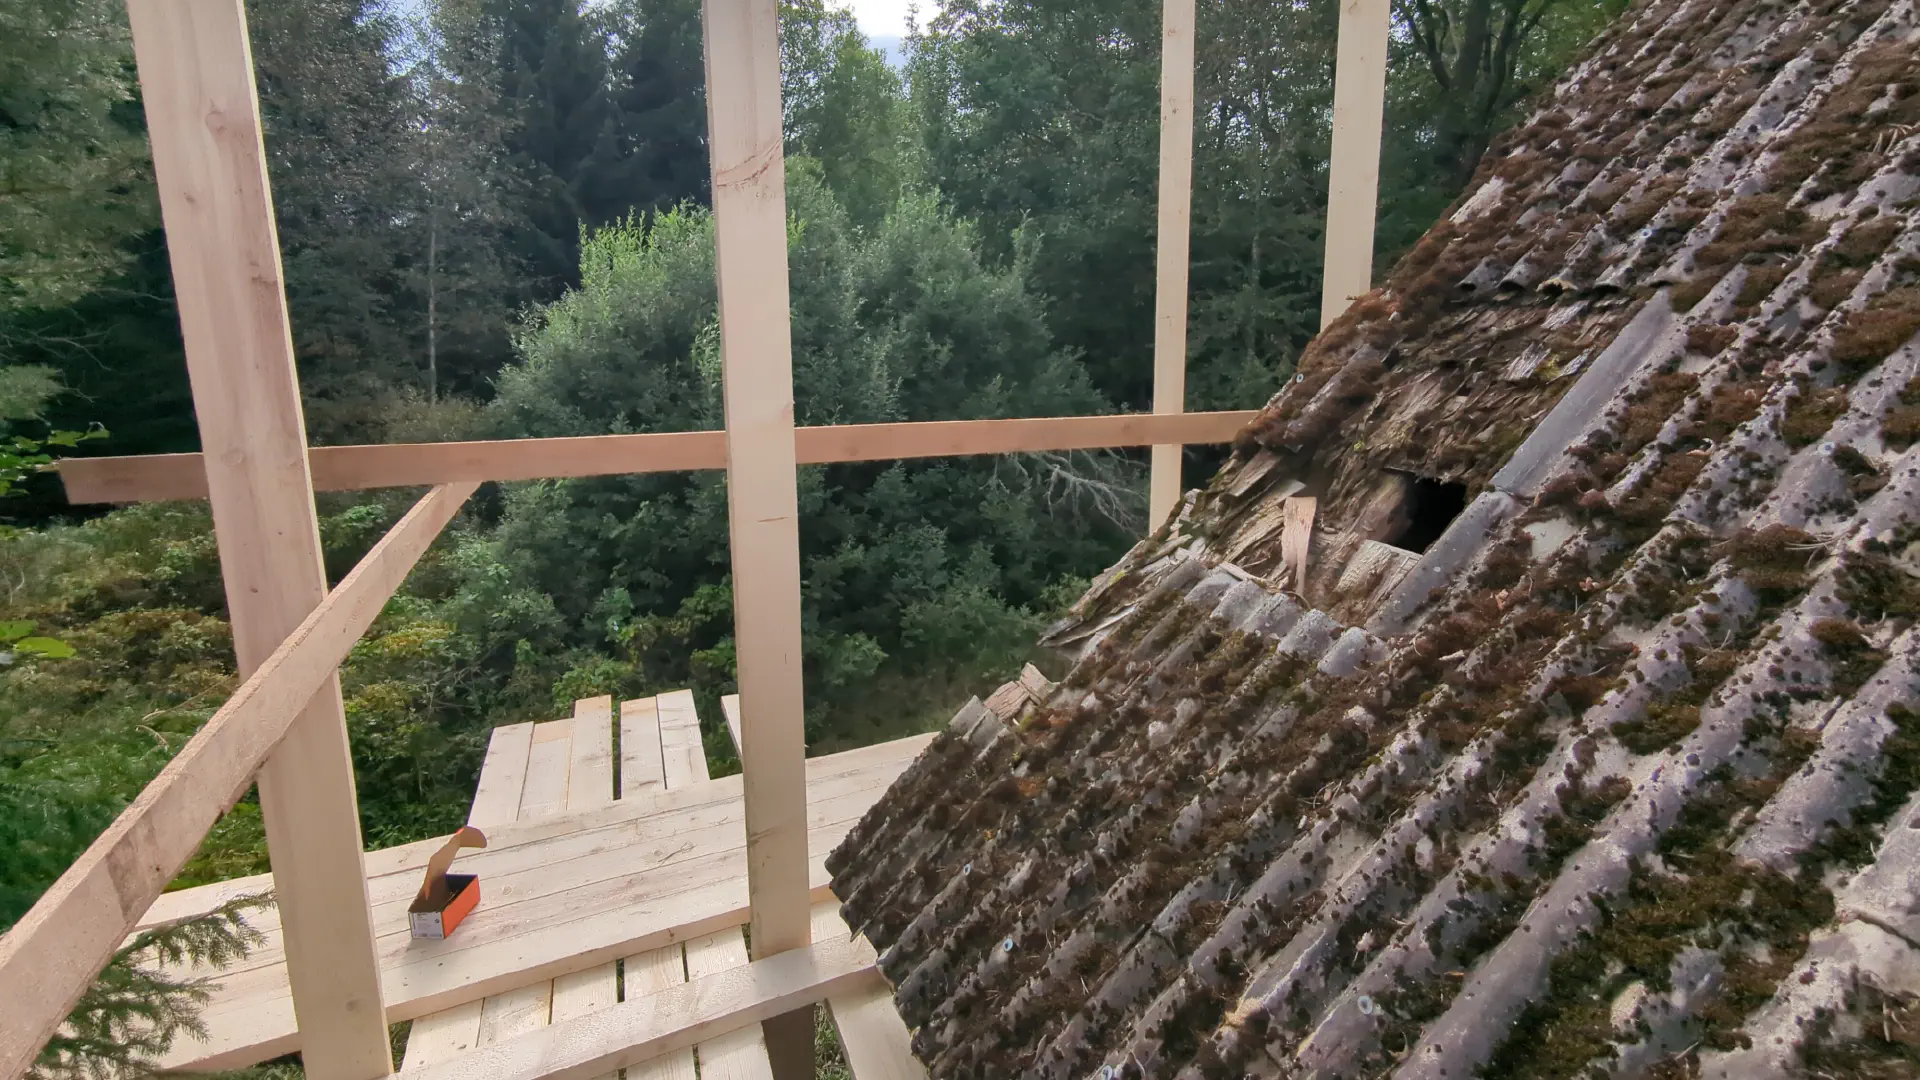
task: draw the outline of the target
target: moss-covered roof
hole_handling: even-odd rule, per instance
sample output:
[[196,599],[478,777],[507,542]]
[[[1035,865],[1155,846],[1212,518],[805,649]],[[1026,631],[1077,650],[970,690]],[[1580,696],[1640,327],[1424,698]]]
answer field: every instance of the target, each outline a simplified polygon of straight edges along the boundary
[[[1318,338],[1210,485],[1102,579],[1049,637],[1071,664],[1057,686],[1002,718],[972,707],[872,811],[830,861],[849,921],[874,939],[919,1052],[937,1077],[1270,1076],[1920,1076],[1920,452],[1920,37],[1914,3],[1652,0],[1627,14],[1530,119],[1491,151],[1468,195],[1376,291]],[[1307,575],[1295,581],[1281,556],[1285,498],[1319,499]],[[1423,550],[1405,549],[1416,502],[1449,483],[1465,506]]]

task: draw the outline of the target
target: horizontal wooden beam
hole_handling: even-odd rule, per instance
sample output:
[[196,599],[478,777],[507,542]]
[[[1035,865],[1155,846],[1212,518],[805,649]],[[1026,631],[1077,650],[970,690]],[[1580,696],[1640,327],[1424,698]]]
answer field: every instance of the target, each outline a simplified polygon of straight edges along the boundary
[[[315,490],[357,490],[459,482],[510,481],[725,468],[726,449],[723,431],[701,431],[466,442],[312,447],[308,453]],[[1169,444],[1227,443],[1256,415],[1252,410],[1171,415],[1123,415],[900,423],[796,428],[796,459],[801,464],[1109,448]],[[57,466],[71,504],[122,503],[206,498],[204,464],[199,453],[66,459]]]
[[18,1078],[149,906],[190,859],[213,824],[233,806],[295,719],[376,617],[427,548],[478,485],[470,482],[436,487],[409,511],[252,675],[0,941],[0,1076]]
[[406,1072],[410,1080],[581,1080],[611,1073],[821,1001],[831,994],[883,982],[876,968],[874,950],[862,939],[818,942],[678,985],[472,1051],[442,1063]]
[[902,423],[797,428],[795,433],[798,462],[803,465],[853,461],[1133,447],[1168,442],[1200,444],[1229,442],[1258,414],[1252,410],[1171,415],[1142,414]]

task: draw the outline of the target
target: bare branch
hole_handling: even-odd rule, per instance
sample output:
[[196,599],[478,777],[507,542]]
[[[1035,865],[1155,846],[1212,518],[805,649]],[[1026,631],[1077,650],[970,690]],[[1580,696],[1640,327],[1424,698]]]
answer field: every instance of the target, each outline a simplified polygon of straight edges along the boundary
[[1140,464],[1112,451],[1075,451],[1020,454],[999,459],[994,470],[1009,486],[1032,493],[1051,516],[1103,521],[1123,531],[1136,533],[1144,530],[1146,505],[1145,476]]

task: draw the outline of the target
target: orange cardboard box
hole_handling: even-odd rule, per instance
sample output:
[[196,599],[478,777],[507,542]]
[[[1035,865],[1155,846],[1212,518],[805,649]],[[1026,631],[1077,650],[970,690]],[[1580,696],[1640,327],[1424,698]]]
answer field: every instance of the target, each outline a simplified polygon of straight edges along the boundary
[[453,859],[461,847],[485,848],[486,840],[481,831],[469,826],[459,830],[429,859],[425,879],[419,892],[409,908],[409,921],[411,936],[424,939],[443,939],[450,936],[464,918],[477,906],[480,895],[478,875],[447,873]]

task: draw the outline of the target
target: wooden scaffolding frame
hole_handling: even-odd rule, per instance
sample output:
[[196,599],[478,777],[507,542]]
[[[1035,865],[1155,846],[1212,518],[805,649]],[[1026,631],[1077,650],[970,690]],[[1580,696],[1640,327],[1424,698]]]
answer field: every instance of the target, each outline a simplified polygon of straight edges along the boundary
[[[1325,328],[1371,287],[1390,7],[1389,0],[1341,0],[1320,326]],[[1195,0],[1163,0],[1159,179],[1156,260],[1153,415],[1173,418],[1184,413],[1188,317],[1196,35]],[[1181,493],[1181,442],[1212,441],[1171,439],[1152,447],[1148,526],[1155,529],[1174,513]]]
[[[813,943],[802,717],[796,467],[808,463],[1152,445],[1151,524],[1163,523],[1178,499],[1181,445],[1231,440],[1253,412],[1184,413],[1195,36],[1195,0],[1165,0],[1153,414],[794,428],[789,319],[788,300],[776,0],[705,0],[703,5],[726,425],[724,431],[420,445],[307,448],[242,0],[127,0],[204,453],[72,460],[60,467],[73,503],[205,498],[211,503],[243,685],[0,943],[0,1076],[16,1079],[226,809],[259,783],[307,1075],[315,1080],[365,1080],[392,1072],[337,667],[479,482],[688,469],[727,469],[741,695],[737,736],[743,763],[752,954],[751,977],[680,990],[595,1025],[559,1025],[472,1063],[451,1062],[433,1075],[591,1076],[763,1020],[776,1058],[795,1059],[811,1041],[805,1008],[872,972],[872,952],[856,941]],[[1385,64],[1387,0],[1342,0],[1323,324],[1368,288]],[[330,592],[320,560],[313,491],[420,485],[432,488]]]

